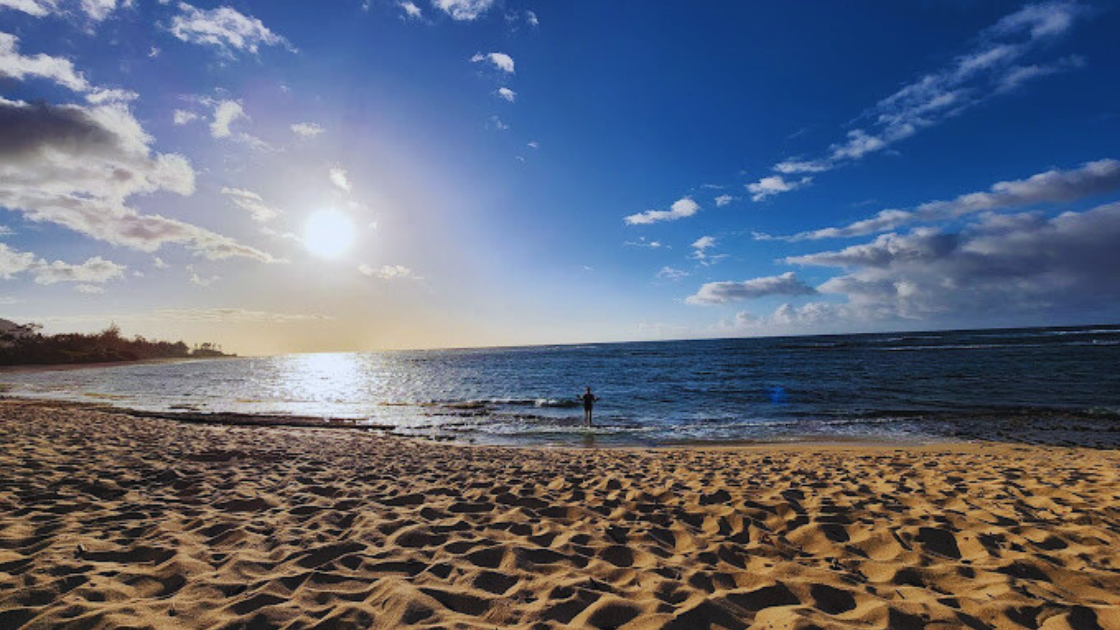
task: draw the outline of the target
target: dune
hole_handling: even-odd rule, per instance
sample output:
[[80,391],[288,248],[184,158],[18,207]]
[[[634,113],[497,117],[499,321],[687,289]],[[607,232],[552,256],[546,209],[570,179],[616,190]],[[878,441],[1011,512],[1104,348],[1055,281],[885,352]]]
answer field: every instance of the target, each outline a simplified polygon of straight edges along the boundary
[[1120,629],[1120,451],[977,443],[654,449],[525,449],[447,445],[351,430],[189,424],[70,405],[4,399],[0,411],[0,628],[448,628],[583,628],[632,630],[782,628],[936,628]]

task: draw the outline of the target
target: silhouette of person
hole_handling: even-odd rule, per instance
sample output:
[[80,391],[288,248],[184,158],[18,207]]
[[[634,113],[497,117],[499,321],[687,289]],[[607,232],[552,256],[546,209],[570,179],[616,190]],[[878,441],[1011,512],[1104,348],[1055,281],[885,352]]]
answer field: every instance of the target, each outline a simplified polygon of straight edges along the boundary
[[600,399],[592,393],[590,385],[588,386],[584,394],[579,398],[582,400],[584,409],[584,424],[587,428],[592,426],[592,414],[594,403]]

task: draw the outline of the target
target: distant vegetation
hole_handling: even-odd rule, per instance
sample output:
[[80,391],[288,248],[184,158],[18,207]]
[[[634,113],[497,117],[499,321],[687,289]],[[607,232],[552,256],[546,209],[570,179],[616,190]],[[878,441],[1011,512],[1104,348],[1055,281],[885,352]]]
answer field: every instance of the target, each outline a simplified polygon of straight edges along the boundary
[[40,333],[41,324],[15,324],[1,320],[7,325],[0,327],[0,365],[45,365],[135,361],[139,360],[173,358],[204,358],[230,356],[223,353],[216,344],[205,343],[192,348],[182,341],[174,342],[148,340],[141,336],[126,339],[115,324],[98,333],[91,334],[71,333],[44,335]]

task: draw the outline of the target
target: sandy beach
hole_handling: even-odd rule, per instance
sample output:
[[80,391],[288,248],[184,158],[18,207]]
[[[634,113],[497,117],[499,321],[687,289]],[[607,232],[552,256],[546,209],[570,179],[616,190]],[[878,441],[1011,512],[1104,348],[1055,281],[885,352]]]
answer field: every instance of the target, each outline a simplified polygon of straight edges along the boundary
[[4,400],[0,413],[0,628],[681,628],[1027,628],[1120,629],[1120,451],[984,443],[911,446],[783,446],[641,450],[537,449],[454,446],[353,431],[190,424],[67,405]]

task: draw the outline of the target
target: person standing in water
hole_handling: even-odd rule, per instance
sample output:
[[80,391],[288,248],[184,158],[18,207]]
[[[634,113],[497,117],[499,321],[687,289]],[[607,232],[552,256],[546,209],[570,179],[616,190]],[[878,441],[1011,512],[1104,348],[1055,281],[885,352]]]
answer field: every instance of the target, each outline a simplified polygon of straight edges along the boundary
[[592,426],[592,414],[594,403],[600,399],[592,393],[590,385],[588,386],[584,394],[579,398],[582,400],[584,409],[584,425],[589,428]]

